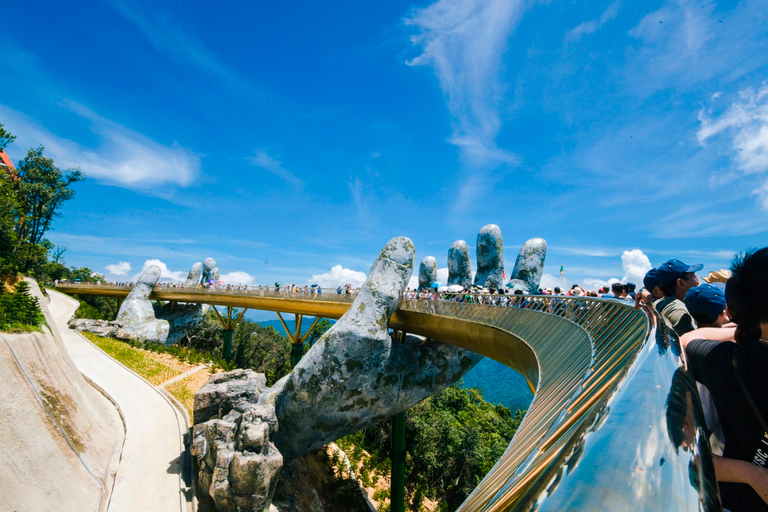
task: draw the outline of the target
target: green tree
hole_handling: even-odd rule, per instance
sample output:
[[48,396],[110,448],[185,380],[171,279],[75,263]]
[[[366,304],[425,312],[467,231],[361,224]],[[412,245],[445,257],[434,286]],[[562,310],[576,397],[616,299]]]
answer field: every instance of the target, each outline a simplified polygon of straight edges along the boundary
[[43,320],[43,316],[39,306],[38,298],[30,296],[29,289],[29,285],[25,281],[21,281],[16,284],[15,289],[12,293],[4,293],[0,294],[0,330],[10,329],[19,324],[33,326],[39,325]]
[[16,137],[9,132],[5,130],[2,123],[0,123],[0,151],[4,150],[7,146],[14,141]]
[[16,205],[16,196],[10,176],[4,172],[0,172],[0,282],[11,275],[15,275],[19,264],[13,256],[16,245],[15,219]]
[[[467,497],[503,453],[523,418],[525,411],[517,411],[513,416],[508,408],[485,401],[480,389],[466,389],[454,385],[427,399],[407,411],[406,430],[406,487],[411,509],[419,511],[424,498],[439,501],[440,510],[455,510]],[[356,447],[351,451],[353,459],[358,448],[363,448],[372,455],[360,471],[361,475],[373,469],[380,474],[388,474],[390,462],[388,456],[391,444],[391,422],[387,421],[338,441],[350,453],[350,444]]]
[[20,271],[27,272],[35,266],[44,263],[51,244],[46,247],[41,246],[45,234],[51,227],[52,221],[61,215],[60,210],[64,202],[73,198],[76,192],[70,186],[86,178],[79,169],[71,169],[63,171],[56,167],[52,159],[44,156],[44,146],[29,150],[26,157],[18,164],[18,180],[12,181],[16,199],[16,224],[15,228],[16,240],[15,252],[20,262]]

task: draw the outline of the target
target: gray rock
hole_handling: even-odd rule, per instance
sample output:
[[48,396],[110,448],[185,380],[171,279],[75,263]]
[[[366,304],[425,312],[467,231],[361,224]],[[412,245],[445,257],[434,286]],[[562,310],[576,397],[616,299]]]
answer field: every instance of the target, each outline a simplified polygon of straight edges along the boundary
[[503,241],[500,229],[496,224],[490,224],[483,227],[480,231],[477,237],[477,272],[475,278],[475,284],[482,287],[498,289],[503,285],[504,257],[503,250]]
[[149,265],[142,273],[131,291],[120,307],[116,320],[122,324],[124,330],[130,332],[135,338],[160,343],[165,343],[168,337],[169,325],[167,321],[156,318],[153,306],[149,298],[153,288],[160,278],[161,270],[157,265]]
[[511,287],[511,291],[520,290],[531,293],[537,293],[543,272],[544,264],[546,256],[546,241],[541,238],[533,238],[524,243],[519,252],[510,281]]
[[463,240],[457,240],[451,246],[448,253],[448,285],[462,285],[466,290],[470,288],[472,284],[471,267],[469,252],[466,242]]
[[419,268],[418,280],[419,282],[419,289],[428,289],[432,288],[432,284],[437,282],[437,266],[435,257],[427,256],[422,261]]
[[194,288],[201,284],[202,274],[202,263],[196,261],[192,266],[184,283],[184,288]]
[[271,440],[279,427],[273,406],[253,404],[265,387],[265,377],[250,370],[236,370],[225,374],[214,375],[195,397],[194,414],[196,424],[193,428],[192,454],[195,458],[196,472],[199,492],[211,499],[218,510],[235,512],[242,510],[269,511],[283,459]]
[[249,369],[238,369],[230,372],[214,374],[202,388],[196,394],[194,398],[194,413],[195,423],[201,423],[212,418],[222,418],[232,410],[244,412],[249,405],[256,403],[260,395],[266,388],[266,379],[264,375]]

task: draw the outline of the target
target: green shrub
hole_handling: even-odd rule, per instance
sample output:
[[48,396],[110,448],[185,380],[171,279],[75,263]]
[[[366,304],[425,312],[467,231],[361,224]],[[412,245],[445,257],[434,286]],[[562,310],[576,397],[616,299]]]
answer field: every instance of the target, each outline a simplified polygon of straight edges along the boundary
[[13,325],[15,330],[26,330],[22,326],[32,326],[34,331],[45,320],[40,309],[38,299],[29,295],[29,284],[23,281],[19,281],[16,285],[14,291],[6,294],[4,288],[0,297],[0,330],[11,330]]

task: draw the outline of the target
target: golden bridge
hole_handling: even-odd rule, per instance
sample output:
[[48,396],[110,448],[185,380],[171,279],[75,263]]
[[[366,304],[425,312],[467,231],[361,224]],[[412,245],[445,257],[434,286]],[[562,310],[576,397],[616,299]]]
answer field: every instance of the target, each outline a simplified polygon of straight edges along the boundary
[[[668,396],[681,392],[673,387],[673,376],[680,366],[679,342],[651,308],[605,299],[553,296],[505,295],[500,306],[462,301],[403,298],[390,321],[390,328],[456,345],[499,361],[521,373],[535,392],[532,404],[504,454],[461,506],[460,511],[543,510],[720,510],[708,442],[701,425],[697,425],[693,443],[676,447]],[[338,319],[345,313],[355,296],[324,290],[322,294],[267,290],[222,290],[157,287],[149,299],[177,303],[201,303],[227,307],[227,318],[218,317],[230,329],[243,314],[233,320],[233,307],[296,314],[296,331],[289,334],[295,346],[303,342],[301,322],[303,316]],[[57,289],[63,293],[124,298],[131,288],[118,286],[58,284]],[[479,296],[471,300],[487,301],[489,296]]]

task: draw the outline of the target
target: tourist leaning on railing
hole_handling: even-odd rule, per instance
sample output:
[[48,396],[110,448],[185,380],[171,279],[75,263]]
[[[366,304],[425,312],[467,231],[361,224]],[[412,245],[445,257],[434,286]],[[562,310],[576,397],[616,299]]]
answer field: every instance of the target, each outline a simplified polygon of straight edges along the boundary
[[688,369],[696,380],[706,385],[715,403],[725,438],[723,457],[713,458],[723,506],[731,512],[768,510],[768,423],[768,381],[765,377],[765,369],[768,365],[768,297],[764,292],[768,286],[768,247],[735,257],[732,266],[732,275],[727,281],[725,293],[728,313],[737,325],[736,329],[720,328],[702,328],[684,334],[680,339],[685,351]]

